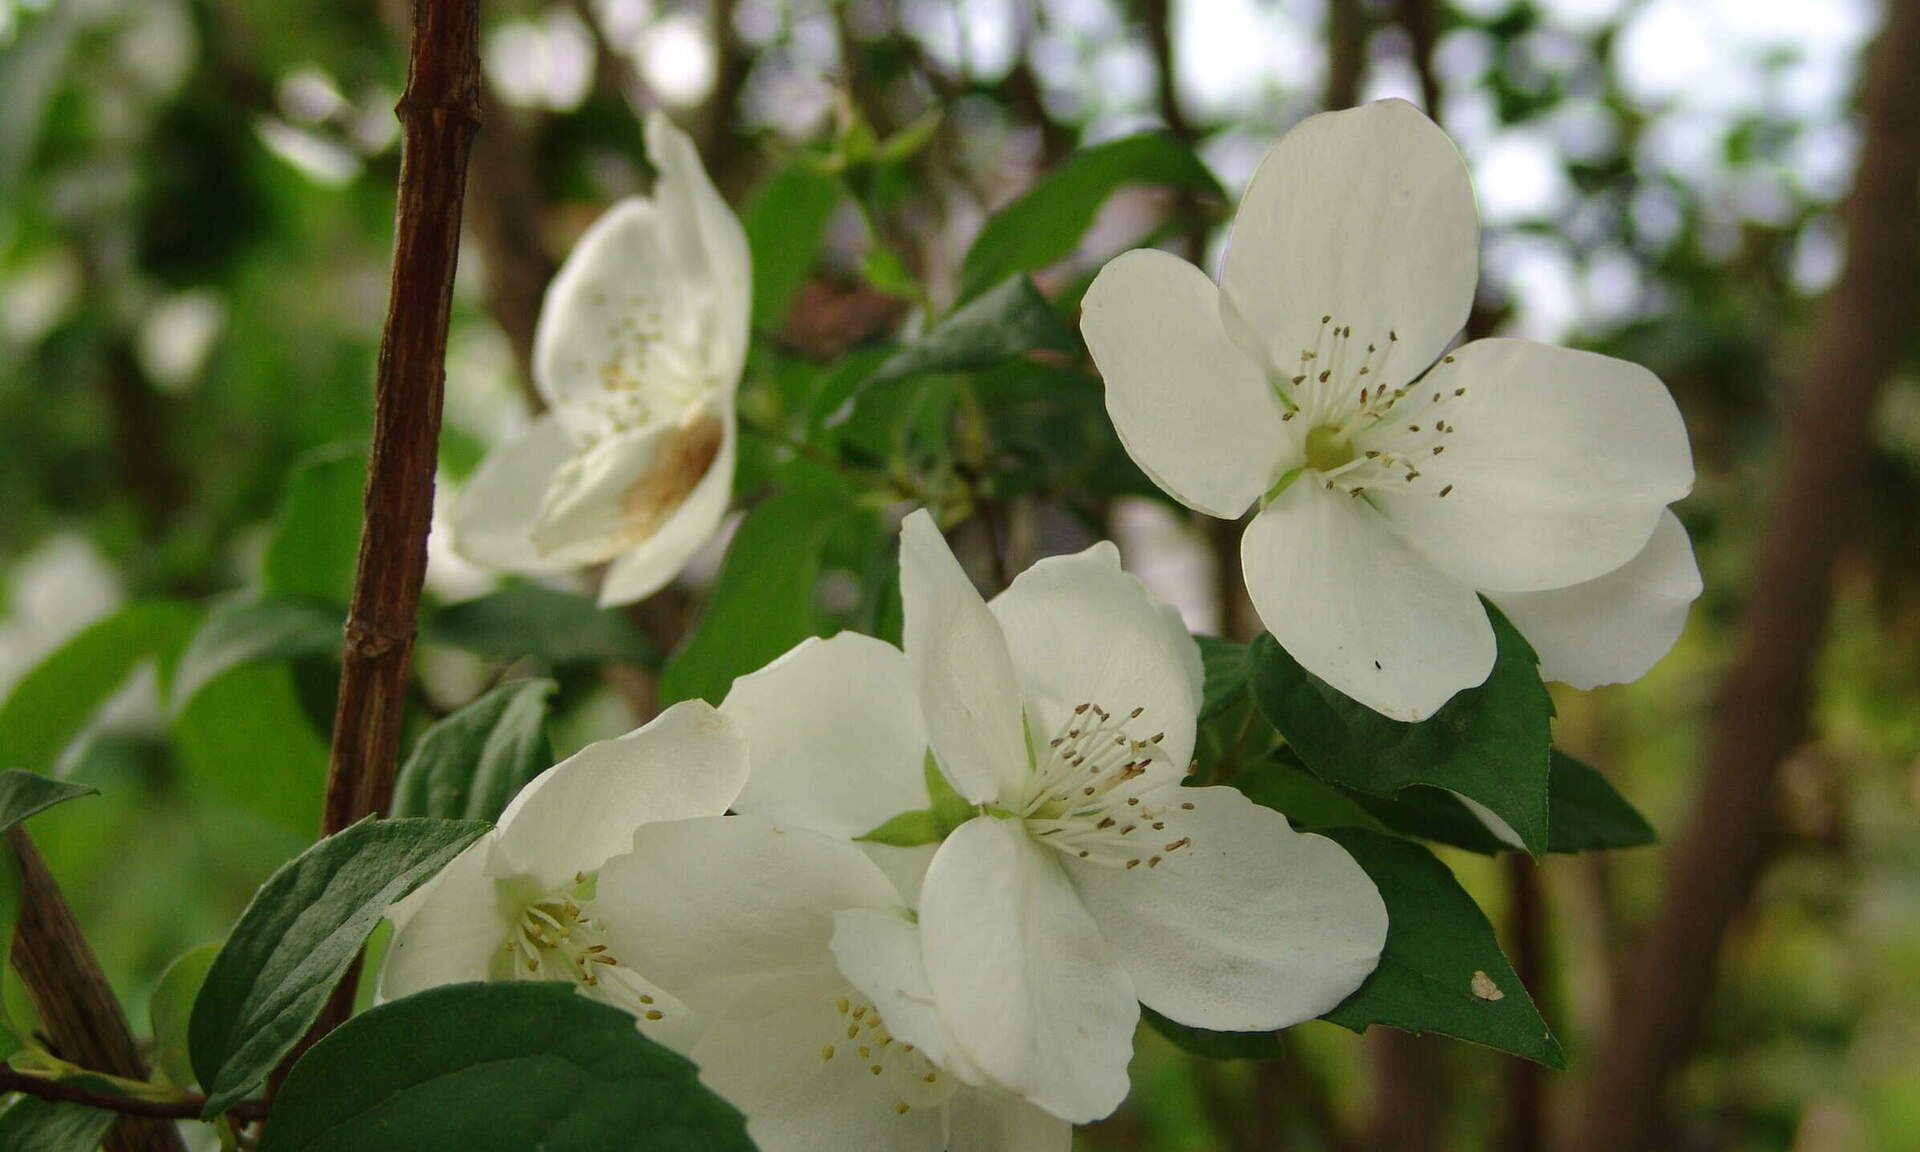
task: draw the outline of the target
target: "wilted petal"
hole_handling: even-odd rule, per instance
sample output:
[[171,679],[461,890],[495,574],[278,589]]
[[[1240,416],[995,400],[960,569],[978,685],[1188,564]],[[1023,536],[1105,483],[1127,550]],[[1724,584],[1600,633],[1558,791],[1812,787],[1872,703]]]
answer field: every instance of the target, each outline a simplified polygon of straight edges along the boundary
[[1571,587],[1536,592],[1490,594],[1490,598],[1536,649],[1543,677],[1582,689],[1637,680],[1667,653],[1682,632],[1692,603],[1702,593],[1702,580],[1687,533],[1671,511],[1663,513],[1651,538],[1638,556],[1613,572]]
[[1264,624],[1289,654],[1307,670],[1346,695],[1395,720],[1414,721],[1428,717],[1458,691],[1482,683],[1494,666],[1495,641],[1482,604],[1472,589],[1436,569],[1399,538],[1371,506],[1340,491],[1328,491],[1307,474],[1291,485],[1251,523],[1242,541],[1242,558],[1248,592]]
[[1080,326],[1105,383],[1107,409],[1123,444],[1138,465],[1170,494],[1196,510],[1228,519],[1239,517],[1291,463],[1294,442],[1282,425],[1283,409],[1260,367],[1233,343],[1222,325],[1218,289],[1201,270],[1165,252],[1140,248],[1107,263],[1085,295]]
[[667,228],[665,237],[688,293],[705,297],[699,314],[701,333],[696,347],[704,351],[709,374],[730,390],[739,379],[746,352],[751,305],[749,249],[742,225],[715,189],[690,138],[657,109],[647,116],[645,128],[647,154],[660,173],[654,197]]
[[530,428],[493,449],[457,492],[451,527],[454,548],[463,558],[482,566],[516,572],[539,573],[563,571],[576,566],[567,556],[544,554],[533,545],[532,533],[554,475],[573,458],[578,449],[553,413],[538,416]]
[[675,516],[697,492],[706,500],[666,543],[684,560],[706,537],[692,538],[695,530],[716,525],[731,484],[732,415],[726,407],[702,404],[686,410],[680,418],[605,438],[567,462],[555,473],[530,534],[534,547],[543,554],[578,565],[604,562],[650,542],[660,531],[674,525]]
[[[736,429],[729,412],[720,451],[689,494],[636,546],[615,558],[606,573],[598,594],[601,607],[627,604],[643,599],[675,579],[696,553],[714,538],[725,516],[731,499],[736,451]],[[647,498],[668,501],[671,497],[667,474]]]
[[1217,1030],[1273,1030],[1311,1019],[1333,1008],[1364,981],[1377,964],[1387,929],[1386,909],[1371,879],[1338,844],[1323,837],[1294,832],[1284,815],[1255,804],[1235,789],[1174,787],[1144,797],[1166,826],[1140,830],[1153,839],[1139,850],[1164,852],[1155,865],[1126,869],[1068,858],[1068,874],[1145,1005],[1182,1024]]

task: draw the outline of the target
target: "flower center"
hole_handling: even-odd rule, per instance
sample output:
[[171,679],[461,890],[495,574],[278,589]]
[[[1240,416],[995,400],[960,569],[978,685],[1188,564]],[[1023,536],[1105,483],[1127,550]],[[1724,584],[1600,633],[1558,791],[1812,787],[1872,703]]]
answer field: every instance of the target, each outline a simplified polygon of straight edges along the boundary
[[872,1077],[886,1077],[899,1096],[893,1107],[896,1114],[904,1115],[914,1107],[924,1107],[944,1103],[957,1086],[912,1044],[897,1040],[886,1028],[879,1009],[850,989],[837,996],[834,1002],[839,1019],[834,1031],[818,1049],[820,1062],[854,1061]]
[[1331,314],[1323,316],[1313,348],[1302,349],[1295,374],[1271,382],[1286,409],[1282,421],[1304,419],[1310,425],[1302,446],[1306,464],[1329,490],[1343,490],[1356,498],[1369,494],[1429,494],[1444,498],[1452,491],[1452,484],[1422,483],[1422,467],[1446,450],[1445,439],[1456,430],[1443,412],[1447,403],[1466,394],[1466,388],[1437,385],[1434,378],[1455,359],[1449,355],[1417,381],[1390,388],[1384,379],[1399,341],[1396,332],[1389,328],[1384,341],[1355,341],[1351,325],[1337,323]]
[[508,978],[523,980],[570,980],[585,990],[623,1007],[649,1021],[660,1021],[664,1015],[651,994],[638,990],[619,977],[626,971],[608,949],[605,929],[587,914],[575,897],[592,885],[589,876],[577,873],[572,890],[531,899],[522,905],[503,947],[509,965]]
[[1019,812],[1033,837],[1076,859],[1126,869],[1158,866],[1166,856],[1190,848],[1191,838],[1168,829],[1180,810],[1192,810],[1192,803],[1181,803],[1176,810],[1147,802],[1143,797],[1166,783],[1166,776],[1148,770],[1166,755],[1160,749],[1164,731],[1139,739],[1134,734],[1145,708],[1135,708],[1119,718],[1096,703],[1079,704],[1043,749],[1036,749],[1035,767]]

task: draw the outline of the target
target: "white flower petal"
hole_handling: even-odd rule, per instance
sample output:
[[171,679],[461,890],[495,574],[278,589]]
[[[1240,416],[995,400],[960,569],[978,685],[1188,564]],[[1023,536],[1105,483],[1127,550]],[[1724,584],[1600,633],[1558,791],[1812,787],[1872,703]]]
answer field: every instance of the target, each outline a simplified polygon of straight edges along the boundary
[[1273,484],[1293,443],[1282,424],[1283,409],[1259,365],[1232,343],[1222,324],[1218,289],[1201,270],[1167,253],[1140,248],[1107,263],[1083,298],[1081,329],[1105,383],[1106,406],[1126,451],[1155,482],[1191,508],[1220,518],[1236,518]]
[[553,477],[578,452],[575,444],[552,412],[538,417],[529,429],[491,450],[457,493],[451,528],[454,549],[467,560],[486,567],[526,573],[559,572],[575,566],[567,557],[543,554],[533,544],[531,535]]
[[885,910],[861,908],[837,912],[831,948],[843,976],[880,1012],[891,1035],[914,1045],[936,1064],[974,1080],[979,1075],[952,1044],[927,975],[919,929],[898,909]]
[[1069,859],[1067,873],[1147,1006],[1183,1024],[1217,1030],[1272,1030],[1311,1019],[1333,1008],[1360,985],[1376,967],[1387,929],[1386,909],[1372,881],[1340,846],[1327,838],[1294,832],[1284,815],[1255,804],[1233,788],[1173,788],[1145,798],[1166,816],[1167,827],[1155,839],[1192,838],[1190,843],[1163,856],[1158,866],[1124,869]]
[[705,701],[691,700],[674,705],[643,727],[618,738],[591,744],[529,782],[504,810],[499,821],[501,858],[492,865],[496,876],[519,870],[533,875],[549,888],[558,888],[578,872],[593,872],[610,857],[629,851],[635,828],[653,822],[723,814],[738,794],[747,776],[747,748],[743,736]]
[[1571,587],[1536,592],[1491,594],[1490,598],[1537,650],[1543,677],[1582,689],[1639,679],[1670,650],[1684,628],[1691,604],[1702,593],[1702,580],[1686,531],[1671,511],[1666,511],[1640,554],[1613,572]]
[[1433,361],[1465,323],[1473,299],[1478,267],[1478,218],[1466,165],[1446,134],[1411,104],[1387,100],[1304,119],[1278,142],[1259,165],[1234,219],[1221,282],[1249,330],[1264,338],[1267,360],[1289,368],[1329,330],[1351,326],[1357,343],[1374,343],[1392,354],[1374,378],[1389,389],[1411,378]]
[[[1418,386],[1449,397],[1437,411],[1453,429],[1444,440],[1445,453],[1421,463],[1422,491],[1392,498],[1382,507],[1411,542],[1437,566],[1477,588],[1490,591],[1536,591],[1590,580],[1625,564],[1644,548],[1665,506],[1686,495],[1693,483],[1691,453],[1681,415],[1664,385],[1647,369],[1619,359],[1519,340],[1490,338],[1463,346]],[[1442,500],[1431,495],[1449,483],[1453,490]]]
[[722,511],[731,485],[733,426],[729,407],[702,403],[689,408],[676,420],[657,422],[632,432],[606,437],[556,470],[530,534],[534,547],[545,555],[577,565],[600,563],[647,544],[675,522],[675,516],[697,492],[706,496],[701,507],[665,542],[666,553],[679,553],[682,561],[705,540],[691,538],[696,529],[717,524],[716,503]]
[[1024,571],[989,606],[1004,633],[1038,743],[1058,733],[1080,703],[1098,704],[1119,719],[1140,707],[1143,714],[1128,726],[1136,739],[1165,732],[1161,747],[1172,764],[1183,770],[1191,757],[1204,677],[1198,649],[1175,608],[1154,599],[1138,579],[1122,570],[1115,545],[1103,541],[1077,554],[1043,559]]
[[972,802],[989,803],[1003,795],[1016,795],[1027,770],[1028,754],[1021,702],[1007,643],[999,625],[924,509],[911,513],[902,524],[900,551],[905,653],[914,678],[931,747],[956,792]]
[[1084,1123],[1108,1115],[1124,1099],[1138,1005],[1131,986],[1051,851],[1034,843],[1019,822],[982,816],[958,828],[942,846],[928,872],[922,895],[920,922],[929,980],[955,1042],[984,1074],[1062,1119]]
[[459,854],[419,891],[399,919],[380,974],[379,995],[386,1001],[445,984],[487,980],[493,963],[508,938],[511,924],[503,913],[488,866],[499,834],[490,831]]
[[851,1152],[855,1150],[938,1152],[944,1147],[945,1119],[940,1107],[897,1109],[900,1099],[894,1077],[872,1075],[844,1035],[844,1020],[835,1003],[845,986],[828,975],[787,977],[766,981],[734,1001],[711,1025],[692,1051],[702,1082],[740,1109],[747,1117],[749,1134],[760,1152]]
[[834,968],[830,948],[836,912],[851,908],[893,908],[899,898],[884,876],[852,843],[803,829],[784,829],[756,816],[713,817],[647,825],[634,834],[632,851],[607,862],[600,872],[595,900],[606,912],[611,952],[701,1012],[713,1016],[759,980],[799,970]]
[[949,1101],[950,1134],[946,1152],[1071,1152],[1073,1126],[1007,1092],[988,1089],[963,1088]]
[[716,535],[731,501],[736,452],[737,434],[732,412],[728,410],[720,451],[689,494],[633,549],[615,558],[605,575],[598,595],[601,607],[629,604],[648,597],[677,577],[694,555]]
[[1395,720],[1416,721],[1428,717],[1457,691],[1483,683],[1496,657],[1493,631],[1475,591],[1435,569],[1410,548],[1369,505],[1340,491],[1327,491],[1308,474],[1292,484],[1250,524],[1241,544],[1247,591],[1268,630],[1300,665],[1344,694]]
[[925,873],[937,849],[938,844],[927,844],[908,847],[899,847],[871,842],[860,842],[859,846],[867,857],[877,865],[893,885],[907,908],[918,908]]
[[717,192],[707,174],[691,139],[657,109],[649,114],[645,123],[646,151],[660,174],[654,198],[668,227],[665,238],[688,289],[709,296],[700,312],[703,325],[699,346],[705,353],[709,372],[729,390],[737,384],[746,355],[751,304],[749,248],[742,225]]
[[900,813],[925,808],[929,802],[923,774],[927,740],[906,657],[898,648],[865,635],[845,631],[827,640],[810,638],[758,672],[737,679],[721,707],[747,737],[752,770],[735,810],[765,815],[777,821],[849,838],[863,835]]
[[[577,985],[577,990],[591,998],[618,1008],[635,1017],[637,1029],[649,1039],[683,1055],[688,1055],[704,1031],[705,1022],[690,1008],[666,991],[623,964],[599,967],[595,986]],[[590,915],[601,915],[596,909],[590,909]]]

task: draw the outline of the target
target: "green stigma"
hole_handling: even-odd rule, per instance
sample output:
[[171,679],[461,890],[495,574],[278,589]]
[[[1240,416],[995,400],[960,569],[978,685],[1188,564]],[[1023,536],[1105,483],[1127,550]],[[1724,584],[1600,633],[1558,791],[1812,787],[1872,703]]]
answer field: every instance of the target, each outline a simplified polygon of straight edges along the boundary
[[1305,443],[1306,464],[1311,468],[1324,473],[1340,467],[1352,461],[1357,454],[1353,444],[1336,426],[1322,425],[1309,430]]

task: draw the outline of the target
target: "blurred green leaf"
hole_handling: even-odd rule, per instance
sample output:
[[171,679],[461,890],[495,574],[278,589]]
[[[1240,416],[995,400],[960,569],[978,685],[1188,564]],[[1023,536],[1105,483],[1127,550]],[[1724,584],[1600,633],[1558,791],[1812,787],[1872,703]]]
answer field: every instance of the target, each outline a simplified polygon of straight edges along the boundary
[[164,687],[176,658],[198,620],[198,609],[179,602],[158,600],[134,603],[84,629],[27,673],[0,707],[0,763],[40,773],[51,773],[61,754],[102,706],[142,662],[156,660]]
[[599,608],[591,599],[529,583],[514,583],[491,594],[444,607],[432,616],[425,630],[430,639],[495,659],[513,660],[531,656],[556,667],[617,661],[651,667],[658,663],[658,650],[623,613]]
[[1012,275],[1036,270],[1071,256],[1105,200],[1123,186],[1146,183],[1179,187],[1219,199],[1225,196],[1217,180],[1193,152],[1166,133],[1150,133],[1123,138],[1079,151],[1035,187],[990,218],[963,259],[960,296],[967,300]]
[[1551,753],[1552,771],[1549,796],[1551,814],[1549,852],[1572,853],[1644,846],[1656,842],[1656,831],[1598,770],[1556,748]]
[[1253,694],[1264,714],[1310,771],[1330,782],[1387,798],[1415,783],[1448,789],[1479,801],[1511,826],[1535,855],[1547,849],[1551,700],[1539,676],[1534,651],[1506,619],[1488,605],[1497,645],[1496,664],[1484,684],[1460,692],[1420,724],[1391,720],[1338,692],[1303,669],[1268,633],[1255,640],[1247,652]]
[[1434,1032],[1505,1051],[1558,1069],[1565,1066],[1564,1054],[1501,951],[1487,918],[1444,865],[1423,847],[1398,838],[1356,829],[1334,829],[1323,833],[1341,844],[1373,879],[1388,909],[1389,929],[1379,966],[1359,989],[1323,1018],[1359,1033],[1376,1023],[1415,1033]]
[[254,813],[306,838],[320,819],[320,800],[328,767],[328,740],[315,726],[301,700],[292,668],[280,663],[255,663],[235,666],[200,689],[174,719],[172,731],[185,773],[195,791]]
[[196,1085],[190,1054],[190,1024],[193,1007],[201,987],[222,945],[210,943],[193,949],[177,957],[164,971],[151,996],[148,1012],[153,1038],[153,1063],[172,1085],[189,1090]]
[[1249,690],[1249,675],[1246,661],[1247,645],[1234,643],[1210,636],[1195,635],[1194,639],[1200,650],[1204,675],[1202,704],[1198,719],[1203,723],[1245,699]]
[[640,1035],[627,1013],[585,998],[561,983],[500,982],[443,986],[371,1009],[325,1037],[295,1066],[278,1095],[261,1152],[518,1152],[547,1146],[629,1152],[754,1152],[739,1114],[698,1082],[692,1063]]
[[431,726],[421,737],[398,775],[392,814],[403,817],[423,816],[453,819],[494,820],[523,785],[554,763],[547,727],[550,699],[558,687],[552,680],[522,680],[501,685]]
[[21,908],[22,892],[18,863],[11,852],[0,853],[0,1059],[9,1058],[25,1046],[30,1030],[17,1026],[8,1003],[8,991],[13,975],[10,961],[12,944]]
[[1026,276],[1015,276],[968,302],[903,350],[888,359],[862,386],[871,387],[922,374],[966,371],[986,367],[1008,358],[1037,350],[1073,353],[1078,347],[1076,335]]
[[15,769],[0,770],[0,832],[36,814],[62,802],[82,796],[97,794],[97,789]]
[[172,692],[174,710],[183,710],[203,687],[228,671],[247,663],[337,654],[341,647],[343,622],[341,610],[310,601],[269,595],[236,597],[222,601],[209,610],[180,657]]
[[837,180],[813,167],[797,163],[780,169],[762,184],[740,214],[751,254],[753,273],[753,323],[756,330],[772,333],[782,329],[796,293],[804,285],[844,191]]
[[337,445],[311,451],[295,462],[263,560],[262,587],[268,594],[343,605],[351,596],[361,530],[367,463],[365,450],[355,445]]
[[76,1104],[53,1102],[23,1095],[17,1097],[0,1112],[0,1152],[94,1152],[118,1118],[116,1114]]
[[661,707],[696,696],[718,705],[737,676],[756,670],[815,632],[820,616],[816,600],[822,553],[832,526],[851,509],[844,493],[831,490],[792,487],[753,507],[737,529],[703,611],[685,645],[667,661],[657,690]]
[[483,822],[416,819],[366,820],[323,840],[277,871],[259,890],[209,970],[192,1010],[189,1036],[193,1070],[209,1097],[203,1115],[213,1118],[258,1086],[314,1022],[331,992],[387,909],[437,872],[490,827]]

